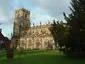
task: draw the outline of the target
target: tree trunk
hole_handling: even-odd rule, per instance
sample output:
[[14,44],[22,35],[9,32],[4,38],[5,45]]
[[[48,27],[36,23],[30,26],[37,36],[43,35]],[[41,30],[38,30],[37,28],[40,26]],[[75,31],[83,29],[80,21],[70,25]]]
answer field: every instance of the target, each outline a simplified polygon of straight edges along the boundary
[[14,55],[13,54],[13,49],[8,49],[7,52],[7,58],[8,60],[12,60]]

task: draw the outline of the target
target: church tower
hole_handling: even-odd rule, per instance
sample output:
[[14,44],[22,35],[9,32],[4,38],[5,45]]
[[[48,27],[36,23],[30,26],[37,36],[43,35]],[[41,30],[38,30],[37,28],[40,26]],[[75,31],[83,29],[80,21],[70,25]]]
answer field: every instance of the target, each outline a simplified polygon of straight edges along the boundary
[[19,9],[15,11],[15,15],[14,24],[13,33],[14,31],[14,36],[19,36],[20,32],[20,30],[24,29],[25,28],[29,28],[30,26],[30,11],[26,10],[23,8],[21,9]]

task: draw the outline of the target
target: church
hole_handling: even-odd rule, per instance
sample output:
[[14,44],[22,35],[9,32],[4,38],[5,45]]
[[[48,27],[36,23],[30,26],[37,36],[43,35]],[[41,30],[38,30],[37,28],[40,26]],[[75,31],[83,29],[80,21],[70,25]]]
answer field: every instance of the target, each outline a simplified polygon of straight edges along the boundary
[[27,10],[23,8],[16,10],[15,12],[14,25],[13,30],[13,34],[12,43],[15,48],[16,46],[18,50],[19,48],[28,49],[37,49],[41,50],[48,49],[55,49],[56,48],[55,45],[54,39],[52,35],[50,30],[48,29],[52,27],[51,26],[50,24],[42,25],[41,24],[38,26],[33,26],[35,25],[31,26],[30,23],[31,23],[30,20],[30,11]]

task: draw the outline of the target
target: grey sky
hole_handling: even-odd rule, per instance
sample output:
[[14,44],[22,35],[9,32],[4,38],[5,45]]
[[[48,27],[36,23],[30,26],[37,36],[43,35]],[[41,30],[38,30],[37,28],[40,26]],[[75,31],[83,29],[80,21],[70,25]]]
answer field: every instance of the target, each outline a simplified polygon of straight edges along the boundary
[[10,36],[8,35],[12,33],[10,32],[13,32],[12,28],[13,30],[13,26],[14,16],[15,10],[23,7],[26,9],[31,11],[31,18],[30,19],[32,24],[35,23],[36,25],[40,25],[39,24],[41,20],[41,23],[45,24],[46,23],[50,20],[51,22],[53,19],[60,20],[64,20],[63,12],[67,12],[65,13],[67,14],[71,13],[68,7],[69,5],[70,7],[70,0],[0,0],[0,23],[2,23],[2,25],[0,25],[0,28],[4,29],[3,30],[3,34],[8,37]]

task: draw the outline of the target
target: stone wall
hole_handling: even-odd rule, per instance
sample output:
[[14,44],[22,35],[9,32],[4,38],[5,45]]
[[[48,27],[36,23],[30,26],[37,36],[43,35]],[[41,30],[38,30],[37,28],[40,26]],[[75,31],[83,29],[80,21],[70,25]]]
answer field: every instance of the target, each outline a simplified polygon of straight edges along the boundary
[[22,8],[23,9],[16,10],[15,14],[14,27],[14,32],[13,30],[14,34],[14,38],[12,39],[13,45],[15,48],[17,45],[17,48],[30,49],[55,49],[54,40],[52,35],[49,29],[51,26],[50,24],[44,25],[39,24],[41,25],[39,26],[32,26],[31,28],[30,23],[30,11],[26,10]]
[[30,27],[32,28],[25,30],[23,30],[19,33],[21,33],[20,42],[20,46],[19,44],[18,48],[21,47],[25,49],[55,49],[55,45],[54,40],[48,26],[41,26],[43,27],[39,26],[37,27]]

